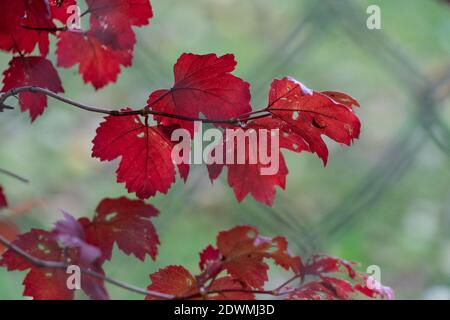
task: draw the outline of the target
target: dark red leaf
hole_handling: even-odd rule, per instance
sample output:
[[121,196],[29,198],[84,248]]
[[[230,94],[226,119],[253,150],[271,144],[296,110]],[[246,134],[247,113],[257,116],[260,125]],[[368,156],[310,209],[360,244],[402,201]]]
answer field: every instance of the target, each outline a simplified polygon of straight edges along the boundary
[[[199,289],[197,280],[188,270],[181,266],[168,266],[150,275],[151,285],[146,289],[153,291],[173,295],[177,297],[186,297],[192,295],[199,295],[196,299],[213,300],[253,300],[255,296],[251,293],[245,292],[238,292],[247,290],[241,282],[228,276],[216,279],[209,285],[207,286],[210,293],[202,296]],[[156,298],[151,297],[147,297],[146,300],[156,300]]]
[[88,263],[94,263],[101,257],[102,253],[99,248],[90,244],[86,243],[86,238],[85,233],[83,227],[74,217],[67,213],[63,212],[65,218],[56,222],[53,232],[54,238],[62,243],[64,247],[69,248],[78,248],[80,253],[80,258],[83,262]]
[[91,14],[90,20],[91,22],[91,28],[97,36],[103,40],[102,42],[109,45],[113,48],[129,49],[133,50],[136,40],[132,26],[140,26],[147,25],[153,16],[152,8],[148,0],[87,0]]
[[171,185],[175,182],[176,174],[175,166],[172,161],[171,153],[174,145],[170,138],[171,129],[167,127],[157,126],[151,126],[141,120],[140,116],[122,116],[120,117],[108,116],[97,130],[97,134],[93,142],[93,149],[92,156],[98,158],[102,161],[111,161],[121,157],[121,161],[117,171],[117,181],[120,183],[125,183],[129,192],[135,192],[138,197],[142,199],[148,198],[154,195],[158,192],[167,193]]
[[58,66],[68,68],[78,64],[79,66],[79,72],[82,76],[85,83],[91,83],[97,90],[112,82],[116,81],[122,66],[127,67],[131,66],[132,60],[132,49],[125,50],[112,48],[108,42],[105,46],[105,39],[99,38],[96,30],[92,30],[86,33],[76,31],[60,33],[58,37],[59,39],[56,52],[58,60]]
[[357,284],[355,285],[355,289],[364,295],[370,298],[380,298],[386,300],[394,300],[395,298],[395,293],[392,288],[383,285],[379,283],[374,283],[374,287],[370,288],[368,287],[366,282],[362,284]]
[[122,29],[118,29],[118,26],[110,24],[105,23],[91,18],[91,28],[89,34],[100,42],[104,46],[115,52],[130,52],[130,56],[132,57],[132,52],[136,43],[136,38],[135,34],[130,25],[127,24],[121,25]]
[[147,24],[153,15],[149,0],[87,0],[91,26],[88,32],[79,32],[75,31],[60,33],[57,48],[58,66],[69,68],[75,65],[79,64],[79,72],[82,76],[85,83],[91,83],[97,90],[112,82],[116,82],[122,67],[131,67],[136,38],[131,26],[142,26]]
[[220,232],[217,238],[217,246],[223,257],[223,268],[227,270],[233,277],[241,281],[251,287],[260,289],[268,279],[267,273],[269,266],[265,263],[264,259],[270,259],[287,270],[290,269],[297,273],[300,267],[300,258],[292,255],[288,251],[286,238],[278,237],[272,238],[260,236],[256,228],[248,226],[239,226],[228,231]]
[[150,219],[160,214],[152,205],[146,204],[140,200],[133,200],[123,197],[116,199],[104,199],[97,208],[96,213],[91,223],[88,219],[81,219],[86,235],[86,241],[90,244],[100,248],[102,252],[103,258],[110,261],[114,243],[127,255],[133,254],[142,261],[147,254],[155,261],[157,254],[157,248],[160,242],[154,226]]
[[[227,164],[228,172],[228,183],[232,187],[236,198],[240,202],[250,193],[255,200],[271,206],[274,202],[276,191],[276,186],[285,189],[288,170],[285,163],[284,157],[280,151],[283,148],[298,152],[305,150],[309,150],[304,140],[293,134],[291,134],[289,129],[280,120],[269,118],[262,118],[249,122],[244,129],[239,129],[250,137],[253,133],[256,146],[250,144],[251,138],[245,139],[244,164],[238,163],[237,158],[241,154],[237,148],[227,148],[227,144],[231,139],[225,136],[222,142],[223,154],[234,159],[233,164]],[[220,164],[213,164],[208,166],[209,176],[212,181],[216,179],[221,173],[224,165]],[[274,148],[274,152],[278,153],[276,158],[272,153],[271,140],[272,130],[278,129],[279,143],[279,148]],[[271,164],[263,163],[260,154],[260,149],[261,145],[265,146],[274,163]],[[276,172],[269,174],[263,174],[262,170],[272,165],[277,169]],[[259,143],[264,136],[266,143]],[[251,163],[251,158],[256,159],[256,163]],[[237,139],[233,141],[237,144]]]
[[[159,90],[152,93],[147,101],[153,110],[188,117],[199,117],[201,112],[207,119],[230,119],[251,111],[249,84],[230,73],[235,70],[236,62],[233,55],[229,54],[219,57],[214,54],[200,55],[183,53],[174,66],[174,84],[172,88],[167,90]],[[161,123],[166,125],[175,123],[193,132],[193,123],[179,120],[160,117],[154,117]]]
[[[302,138],[309,147],[310,151],[318,154],[326,165],[328,157],[328,149],[322,137],[324,135],[339,143],[350,145],[354,139],[359,137],[361,124],[351,107],[338,103],[324,94],[318,92],[312,91],[299,82],[291,78],[285,78],[281,80],[275,80],[271,86],[268,109],[274,117],[282,121],[290,128],[291,132]],[[334,94],[335,97],[339,95]]]
[[220,260],[221,256],[220,251],[213,247],[214,246],[208,245],[200,254],[200,259],[199,266],[202,271],[206,269],[216,262]]
[[[64,91],[61,84],[61,81],[56,70],[50,61],[42,57],[15,57],[9,62],[9,67],[4,73],[2,93],[13,88],[24,86],[34,86],[46,88],[56,93]],[[22,112],[29,111],[32,121],[42,114],[47,106],[47,98],[45,95],[28,92],[19,93],[19,102]]]
[[93,17],[102,21],[108,25],[113,24],[127,24],[131,26],[140,26],[147,25],[153,16],[152,8],[149,0],[86,0],[91,14],[91,19]]
[[[236,162],[238,154],[242,154],[237,148],[229,149],[223,146],[224,154],[230,153],[235,160],[233,164],[227,164],[228,172],[228,183],[232,187],[238,202],[242,201],[250,193],[254,199],[270,206],[273,205],[277,186],[284,190],[286,183],[286,177],[288,173],[284,158],[280,151],[282,148],[297,152],[305,151],[317,153],[326,164],[328,156],[328,149],[321,135],[326,135],[340,143],[349,144],[359,136],[360,124],[358,119],[351,109],[353,105],[359,105],[357,101],[345,94],[336,92],[327,92],[333,99],[323,94],[311,91],[300,83],[290,78],[273,81],[270,94],[268,111],[272,113],[273,117],[262,118],[247,122],[242,130],[248,137],[254,132],[256,148],[250,144],[251,138],[246,139],[245,159],[244,164]],[[269,130],[278,130],[279,142],[278,157],[274,158],[272,153],[272,160],[278,160],[278,170],[273,174],[262,174],[262,169],[270,166],[262,162],[259,156],[263,144],[269,152],[271,143],[259,144],[260,139],[266,134],[266,141],[270,142],[270,131],[263,132],[262,129]],[[211,180],[216,179],[222,171],[224,164],[214,164],[207,167]],[[256,163],[251,162],[251,158],[257,159]]]
[[[3,255],[0,261],[0,265],[6,267],[8,271],[19,270],[21,271],[30,269],[23,283],[25,287],[24,296],[30,296],[37,300],[70,300],[74,298],[74,291],[67,289],[67,280],[69,276],[64,269],[58,268],[40,268],[20,256],[12,250],[8,250]],[[41,230],[33,229],[30,232],[20,235],[14,244],[32,256],[43,261],[59,262],[63,262],[75,265],[101,273],[103,273],[101,268],[91,265],[84,265],[80,263],[78,250],[61,248],[58,243],[54,240],[51,233]],[[99,280],[84,274],[81,278],[81,286],[86,293],[94,299],[107,299],[108,296],[101,280]]]
[[29,28],[24,28],[23,26],[34,28],[54,28],[49,5],[46,0],[17,0],[13,1],[0,1],[0,10],[3,14],[0,24],[0,49],[7,51],[11,51],[14,53],[31,53],[38,44],[41,53],[44,57],[48,54],[49,44],[49,33],[45,31],[30,30]]
[[286,177],[288,173],[288,170],[285,163],[283,155],[280,154],[279,163],[279,169],[276,175],[261,175],[261,168],[266,167],[265,165],[257,164],[248,164],[244,165],[238,164],[227,165],[228,169],[228,182],[231,188],[232,187],[237,200],[241,202],[248,194],[252,195],[254,199],[269,206],[273,205],[275,199],[276,187],[277,186],[284,190],[286,186]]
[[[161,269],[157,272],[150,275],[151,283],[152,284],[148,286],[147,290],[178,296],[176,297],[181,297],[193,294],[197,291],[195,287],[196,281],[195,277],[191,274],[188,270],[181,266],[169,266]],[[155,298],[149,296],[145,299],[150,300],[155,300]]]
[[358,292],[370,298],[393,299],[394,294],[391,288],[383,286],[377,282],[377,287],[370,289],[367,285],[368,275],[355,269],[355,264],[342,259],[328,256],[317,255],[311,257],[306,264],[302,264],[300,273],[303,278],[308,277],[318,278],[320,280],[315,280],[308,284],[301,286],[288,297],[290,299],[341,299],[345,300],[358,298]]

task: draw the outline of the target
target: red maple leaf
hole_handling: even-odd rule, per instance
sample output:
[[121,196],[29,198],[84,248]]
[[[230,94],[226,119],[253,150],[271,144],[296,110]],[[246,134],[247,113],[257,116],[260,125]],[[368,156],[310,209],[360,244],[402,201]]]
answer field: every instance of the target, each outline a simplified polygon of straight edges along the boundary
[[[254,300],[254,294],[246,292],[239,292],[239,290],[245,290],[245,288],[241,282],[236,280],[231,277],[227,276],[213,280],[211,284],[208,285],[208,294],[202,295],[200,293],[199,284],[196,278],[188,270],[181,266],[168,266],[150,275],[151,283],[148,287],[147,290],[173,295],[177,297],[187,297],[193,295],[199,296],[197,299],[214,300]],[[156,298],[148,296],[145,300],[156,300]]]
[[[285,189],[288,171],[281,149],[285,149],[295,152],[317,152],[326,164],[328,153],[328,149],[321,136],[326,135],[340,143],[349,144],[359,136],[360,124],[358,119],[352,110],[352,106],[359,106],[357,101],[344,93],[334,92],[317,93],[308,89],[298,82],[289,78],[281,80],[275,80],[272,85],[267,111],[271,113],[272,117],[261,118],[247,122],[240,130],[247,135],[245,142],[244,163],[237,163],[237,156],[243,154],[236,148],[227,148],[226,143],[231,139],[225,135],[222,142],[223,154],[230,155],[235,161],[226,165],[228,169],[228,183],[233,189],[236,198],[240,202],[250,193],[255,200],[272,206],[275,198],[276,186]],[[270,134],[277,130],[279,141],[278,157],[274,158],[272,153],[272,161],[278,159],[278,170],[273,174],[262,174],[262,170],[270,165],[263,162],[259,156],[261,145],[259,141],[263,136],[262,128],[266,130],[266,149],[270,152]],[[208,166],[209,176],[212,181],[219,177],[225,165],[221,164],[213,164]],[[252,132],[256,146],[250,144]],[[256,163],[251,162],[251,158],[256,159]]]
[[153,16],[152,8],[149,0],[86,0],[91,15],[91,19],[98,19],[107,24],[111,24],[115,25],[120,24],[125,24],[131,26],[140,26],[147,25]]
[[260,236],[256,228],[248,226],[239,226],[227,231],[220,232],[217,237],[217,247],[222,256],[222,263],[223,269],[227,270],[230,275],[251,287],[260,289],[268,279],[267,271],[269,267],[263,259],[271,259],[286,270],[290,269],[296,273],[300,267],[300,258],[292,255],[288,251],[286,238],[278,237],[272,238]]
[[3,191],[3,189],[1,185],[0,187],[0,209],[8,207],[8,205],[6,197]]
[[[188,270],[181,266],[169,266],[159,270],[155,273],[151,274],[150,277],[152,283],[148,286],[147,290],[178,296],[176,297],[181,297],[196,293],[196,289],[195,286],[197,282],[195,278]],[[155,300],[155,298],[148,296],[145,300]]]
[[0,24],[0,49],[20,53],[32,53],[37,44],[43,57],[48,54],[49,44],[49,34],[47,31],[30,29],[30,28],[39,29],[54,28],[49,5],[46,0],[18,0],[14,1],[2,1],[0,4],[0,10],[3,14]]
[[341,104],[324,94],[310,90],[299,82],[291,78],[285,78],[281,80],[274,80],[271,87],[269,98],[269,105],[267,109],[276,118],[285,123],[292,133],[297,135],[302,138],[309,147],[310,152],[317,153],[326,165],[328,157],[328,149],[322,137],[324,135],[339,143],[350,145],[353,141],[359,137],[361,124],[359,120],[349,105],[356,103],[353,98],[350,103],[345,99],[343,94],[333,93],[332,97],[346,104]]
[[[167,90],[157,90],[151,94],[148,100],[148,104],[153,110],[188,117],[199,117],[201,112],[208,119],[231,119],[251,111],[249,84],[230,73],[235,70],[236,62],[233,55],[229,54],[219,57],[214,54],[200,55],[183,53],[174,66],[174,84],[172,88]],[[171,119],[158,116],[154,118],[166,125],[175,123],[193,132],[193,123],[176,119]]]
[[[4,92],[17,87],[26,86],[34,86],[46,88],[56,93],[60,92],[64,92],[60,79],[56,70],[50,61],[42,57],[33,56],[31,57],[16,57],[11,60],[9,64],[9,68],[4,72],[4,75],[2,92]],[[47,98],[45,95],[28,92],[19,93],[19,103],[22,111],[28,111],[33,122],[37,117],[43,113],[47,105]]]
[[131,26],[142,26],[148,24],[153,15],[151,4],[148,0],[94,0],[87,1],[89,7],[91,27],[100,38],[104,39],[103,43],[108,43],[114,48],[129,49],[133,49],[136,42],[136,38]]
[[158,192],[167,193],[171,185],[175,182],[176,174],[175,165],[173,164],[171,155],[174,144],[169,137],[172,130],[168,127],[156,126],[150,126],[147,121],[143,122],[139,116],[125,116],[117,117],[109,115],[97,130],[97,134],[93,141],[93,145],[92,156],[98,158],[102,161],[111,161],[121,157],[121,161],[117,170],[117,181],[120,183],[125,183],[126,187],[129,192],[135,192],[138,197],[142,199],[148,198],[154,195]]
[[131,67],[136,38],[131,26],[142,26],[147,24],[153,15],[149,0],[87,0],[88,10],[90,14],[90,28],[87,32],[75,31],[59,33],[56,53],[58,60],[58,66],[68,68],[78,64],[80,73],[85,83],[91,83],[97,90],[112,82],[116,82],[122,67]]
[[[37,300],[70,300],[74,298],[74,291],[67,288],[67,280],[69,276],[64,268],[39,268],[10,249],[3,254],[0,265],[6,267],[8,271],[19,270],[21,271],[30,269],[23,282],[25,287],[24,296],[30,296]],[[32,256],[43,261],[62,262],[82,267],[96,272],[103,273],[102,269],[97,266],[83,264],[79,259],[79,253],[77,249],[73,249],[61,248],[57,242],[53,238],[52,234],[42,230],[32,229],[30,232],[20,235],[14,244]],[[109,298],[103,286],[103,282],[88,275],[81,276],[81,285],[83,290],[93,299],[104,299]]]
[[303,284],[288,296],[288,299],[296,300],[301,299],[336,299],[345,300],[357,298],[359,293],[371,298],[393,299],[394,295],[393,290],[378,283],[378,287],[370,288],[367,286],[368,275],[355,269],[356,263],[351,262],[338,258],[320,255],[313,255],[305,264],[301,263],[300,274],[303,279],[313,277],[312,281],[306,284]]
[[212,266],[216,262],[221,260],[221,255],[220,251],[215,248],[211,245],[208,245],[200,254],[200,260],[199,264],[200,270],[204,271],[205,270]]
[[[274,202],[276,191],[276,186],[285,189],[288,170],[281,149],[287,149],[296,152],[309,151],[309,147],[304,141],[296,135],[291,133],[290,129],[280,120],[272,118],[260,118],[252,121],[246,124],[244,128],[240,129],[247,137],[245,141],[245,150],[243,153],[236,148],[228,148],[227,143],[234,139],[235,146],[238,143],[237,138],[231,139],[225,135],[221,143],[221,147],[226,158],[230,157],[235,160],[226,165],[228,169],[228,183],[232,188],[239,203],[250,193],[255,200],[271,206]],[[212,182],[219,177],[225,164],[216,164],[208,165],[209,176]],[[272,130],[278,130],[279,148],[274,150],[277,154],[277,158],[272,154],[271,141]],[[260,147],[263,145],[268,152],[267,156],[271,156],[272,161],[278,161],[278,163],[268,163],[260,158]],[[263,174],[262,170],[266,169],[272,165],[277,169],[275,173],[267,174]],[[239,155],[244,155],[244,163],[238,163],[237,159]],[[253,135],[256,146],[251,144],[252,136]],[[260,144],[260,140],[264,138],[266,143]]]
[[116,199],[103,199],[96,210],[96,214],[91,222],[86,218],[79,219],[84,228],[86,242],[101,249],[102,253],[102,259],[110,260],[112,253],[114,243],[116,243],[121,250],[128,255],[133,254],[142,261],[147,254],[155,261],[157,253],[157,247],[160,242],[154,226],[150,219],[160,214],[152,205],[146,204],[140,200],[133,200],[124,197]]
[[[95,37],[102,45],[107,47],[114,52],[129,52],[130,57],[132,58],[132,53],[134,49],[136,42],[136,37],[134,32],[129,24],[120,24],[118,25],[106,23],[96,19],[92,19],[91,15],[91,28],[89,32],[91,36]],[[125,65],[126,68],[128,65]]]
[[92,83],[96,91],[111,82],[116,82],[122,66],[126,67],[131,66],[132,60],[132,50],[128,49],[124,50],[120,48],[116,49],[110,46],[109,39],[106,40],[100,37],[96,29],[84,33],[75,31],[59,33],[58,37],[59,39],[56,52],[58,60],[58,66],[68,68],[78,64],[79,66],[79,72],[82,76],[85,83]]

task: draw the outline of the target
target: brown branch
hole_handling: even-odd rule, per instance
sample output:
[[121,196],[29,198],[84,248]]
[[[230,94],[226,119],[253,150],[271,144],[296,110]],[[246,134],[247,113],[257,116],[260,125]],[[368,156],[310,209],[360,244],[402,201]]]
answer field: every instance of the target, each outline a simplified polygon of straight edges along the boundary
[[264,109],[244,114],[238,117],[230,119],[207,119],[195,117],[190,117],[152,110],[150,104],[141,109],[128,111],[112,110],[103,109],[87,105],[62,96],[50,90],[44,88],[33,86],[26,86],[14,88],[4,93],[0,98],[0,112],[6,109],[14,109],[14,108],[5,104],[6,100],[10,97],[25,92],[27,92],[43,94],[64,103],[89,112],[104,114],[112,116],[121,116],[142,115],[140,116],[153,115],[193,122],[196,121],[204,123],[225,124],[229,124],[239,126],[241,126],[243,121],[247,121],[263,117],[269,117],[271,114]]
[[85,10],[80,16],[80,18],[81,18],[90,13],[90,9],[89,8]]
[[[296,274],[284,282],[274,289],[270,290],[244,289],[233,288],[227,289],[215,290],[211,290],[214,282],[220,274],[224,271],[223,266],[223,261],[220,261],[219,264],[211,265],[209,269],[204,270],[201,274],[195,277],[198,282],[194,287],[200,291],[195,293],[175,298],[178,300],[186,300],[205,297],[212,294],[237,293],[250,293],[260,295],[270,295],[276,297],[283,296],[293,292],[298,289],[284,290],[289,284],[298,279],[303,279],[303,276],[300,274]],[[215,270],[220,269],[220,271],[211,273],[210,270],[212,267]],[[204,285],[209,283],[206,287]]]
[[274,297],[278,297],[287,295],[294,292],[298,290],[299,289],[293,289],[284,291],[270,290],[266,290],[246,289],[224,289],[220,290],[212,290],[207,292],[203,294],[202,293],[198,293],[182,297],[175,298],[177,299],[175,300],[188,300],[203,297],[212,294],[236,293],[250,293],[260,295],[270,295]]
[[36,27],[25,25],[21,25],[22,28],[28,30],[39,31],[52,33],[62,31],[67,31],[67,26],[61,27]]
[[274,108],[267,107],[262,109],[242,114],[234,118],[228,119],[208,119],[196,117],[190,117],[176,114],[172,114],[160,111],[152,110],[150,104],[140,109],[136,110],[129,110],[125,111],[121,110],[111,110],[94,107],[65,97],[45,88],[33,86],[25,86],[11,89],[0,96],[0,112],[1,112],[7,109],[13,109],[15,108],[4,104],[9,97],[17,95],[24,92],[28,92],[45,95],[71,106],[90,112],[104,114],[112,116],[126,116],[139,115],[144,116],[151,115],[158,116],[192,122],[199,122],[213,124],[228,124],[241,127],[245,126],[245,122],[252,120],[274,116],[279,118],[273,111],[284,112],[302,112],[315,114],[336,120],[337,121],[342,121],[333,117],[316,111],[304,109],[296,109]]
[[300,278],[300,275],[296,274],[276,288],[272,290],[243,289],[232,289],[212,290],[208,290],[203,293],[201,292],[175,298],[178,300],[186,300],[204,297],[213,294],[236,293],[250,293],[260,295],[270,295],[274,297],[284,296],[296,291],[296,288],[289,290],[283,290],[287,285]]

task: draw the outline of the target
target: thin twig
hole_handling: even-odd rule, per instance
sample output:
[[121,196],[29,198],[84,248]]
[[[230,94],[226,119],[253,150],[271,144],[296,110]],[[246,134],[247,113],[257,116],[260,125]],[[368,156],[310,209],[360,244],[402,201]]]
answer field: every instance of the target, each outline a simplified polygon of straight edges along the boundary
[[137,110],[109,110],[95,107],[84,104],[62,96],[50,90],[44,88],[33,86],[26,86],[14,88],[4,93],[0,98],[0,109],[11,109],[13,108],[4,104],[9,97],[25,92],[27,92],[43,94],[67,104],[86,111],[114,116],[126,116],[139,115],[143,116],[148,115],[153,115],[176,119],[184,121],[188,121],[192,122],[196,121],[204,123],[228,124],[240,126],[242,121],[247,121],[263,117],[269,117],[271,113],[261,114],[265,110],[260,110],[249,113],[243,115],[232,119],[207,119],[195,117],[190,117],[163,112],[159,111],[151,110],[151,106],[148,105],[141,109]]
[[209,290],[205,293],[201,293],[201,292],[175,298],[178,300],[188,300],[207,296],[213,294],[236,293],[249,293],[259,295],[270,295],[274,297],[284,296],[294,292],[299,289],[294,288],[289,290],[282,291],[288,284],[295,280],[300,276],[296,275],[275,289],[271,290],[244,289],[233,289]]
[[29,180],[18,175],[14,173],[4,169],[0,168],[0,173],[7,175],[20,181],[25,183],[29,183]]
[[68,28],[66,26],[62,27],[36,27],[25,25],[21,25],[22,28],[28,30],[39,31],[52,33],[60,31],[67,31]]
[[304,109],[268,108],[271,106],[258,110],[249,112],[230,119],[209,119],[172,114],[160,111],[152,110],[150,104],[140,109],[136,110],[112,110],[104,109],[87,105],[62,96],[50,90],[44,88],[33,86],[25,86],[11,89],[0,96],[0,112],[4,109],[14,109],[11,107],[4,104],[9,97],[25,92],[43,94],[67,104],[86,111],[114,116],[126,116],[139,115],[143,116],[152,115],[192,122],[199,122],[213,124],[228,124],[238,126],[243,126],[245,122],[268,117],[275,116],[274,111],[281,112],[305,112],[319,115],[340,121],[334,117],[315,111]]

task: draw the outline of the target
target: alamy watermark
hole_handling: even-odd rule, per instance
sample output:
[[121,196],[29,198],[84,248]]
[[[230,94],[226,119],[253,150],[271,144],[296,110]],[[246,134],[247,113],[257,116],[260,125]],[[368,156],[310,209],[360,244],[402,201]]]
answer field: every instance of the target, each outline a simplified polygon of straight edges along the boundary
[[369,5],[366,12],[369,16],[366,21],[367,28],[370,30],[379,30],[382,28],[381,13],[381,8],[377,5]]
[[366,285],[368,289],[375,290],[381,290],[382,287],[381,282],[381,268],[377,265],[371,265],[367,267],[366,272],[369,276],[366,281]]
[[70,5],[72,6],[68,6],[66,12],[69,16],[66,21],[66,25],[69,30],[81,30],[81,9],[79,6],[75,5]]
[[190,131],[182,128],[174,130],[170,139],[177,143],[172,151],[172,161],[176,164],[205,164],[210,165],[214,164],[239,165],[252,165],[256,164],[261,165],[260,175],[276,175],[279,170],[280,144],[279,129],[247,129],[237,128],[220,130],[216,128],[209,128],[204,130],[201,122],[194,122],[194,135],[192,136]]
[[70,275],[67,279],[66,284],[67,288],[70,290],[80,290],[81,288],[81,270],[79,266],[75,265],[71,265],[67,267],[66,272],[66,273]]

